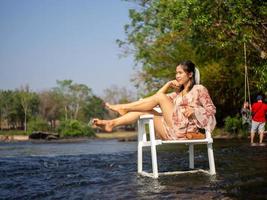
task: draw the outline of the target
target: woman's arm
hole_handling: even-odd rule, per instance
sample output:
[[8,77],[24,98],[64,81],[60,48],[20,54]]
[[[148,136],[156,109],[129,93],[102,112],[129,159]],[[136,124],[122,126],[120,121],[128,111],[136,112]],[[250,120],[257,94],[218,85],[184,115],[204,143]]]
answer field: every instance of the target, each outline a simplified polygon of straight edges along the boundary
[[167,82],[164,86],[157,91],[157,93],[165,93],[163,94],[167,93],[168,89],[171,88],[178,89],[179,85],[178,87],[178,82],[176,80],[172,80],[172,81]]
[[197,94],[198,94],[199,107],[198,105],[195,109],[194,107],[194,117],[195,122],[199,128],[203,128],[208,130],[211,131],[215,128],[216,122],[215,116],[216,110],[216,108],[213,103],[211,99],[207,89],[203,86],[199,86]]

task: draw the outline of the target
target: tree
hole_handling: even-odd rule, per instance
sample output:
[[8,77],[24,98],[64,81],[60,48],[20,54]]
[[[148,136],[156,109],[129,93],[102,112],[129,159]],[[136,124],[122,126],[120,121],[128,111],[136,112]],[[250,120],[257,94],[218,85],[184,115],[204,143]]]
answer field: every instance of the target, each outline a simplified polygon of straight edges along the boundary
[[13,129],[17,127],[17,122],[19,121],[21,112],[22,110],[18,97],[16,92],[9,90],[3,90],[0,95],[1,97],[1,108],[0,106],[1,114],[1,122],[4,121],[8,122],[7,123],[7,127],[4,128],[10,128],[11,125]]
[[72,103],[71,102],[70,108],[73,114],[73,119],[77,119],[80,109],[80,108],[84,106],[86,102],[92,95],[91,89],[89,89],[86,85],[82,84],[74,84],[70,86],[71,95]]
[[107,110],[105,109],[104,102],[102,99],[94,95],[87,100],[85,105],[84,106],[83,112],[85,117],[85,120],[88,121],[92,118],[104,118],[105,114],[107,114]]
[[18,94],[20,99],[20,102],[24,112],[24,130],[26,133],[27,129],[27,115],[30,109],[31,102],[34,100],[34,94],[30,92],[29,86],[27,85],[23,86],[22,85]]
[[39,106],[39,113],[43,119],[50,122],[51,126],[51,128],[55,128],[55,121],[60,118],[62,112],[61,107],[61,100],[58,95],[55,91],[44,91],[40,93],[39,94],[40,103]]
[[[235,56],[240,51],[240,47],[242,47],[245,41],[251,51],[255,51],[258,58],[267,59],[266,32],[267,34],[267,1],[261,1],[249,0],[243,1],[239,0],[217,1],[206,0],[201,2],[196,0],[191,2],[190,11],[192,22],[191,26],[192,30],[192,37],[193,43],[206,50],[210,53],[218,53],[218,51],[224,55],[229,55],[226,51],[233,52]],[[211,49],[209,45],[213,45]]]
[[127,103],[132,101],[136,99],[135,98],[133,92],[129,90],[125,87],[119,87],[115,85],[113,85],[109,88],[104,89],[103,94],[104,92],[103,99],[104,101],[112,104]]
[[219,118],[219,122],[226,116],[238,111],[243,102],[244,58],[243,45],[246,44],[247,48],[247,62],[251,87],[251,91],[263,90],[267,89],[266,78],[266,49],[267,39],[266,35],[267,3],[264,1],[255,1],[251,0],[243,1],[239,0],[221,1],[206,0],[202,1],[194,0],[189,0],[181,1],[175,0],[171,1],[157,0],[135,0],[134,2],[140,7],[129,10],[129,15],[131,20],[130,24],[125,25],[125,31],[127,38],[125,41],[118,40],[119,46],[126,49],[125,53],[133,52],[137,62],[141,63],[142,68],[136,76],[137,86],[144,85],[146,86],[147,91],[157,90],[167,79],[174,78],[174,69],[178,61],[189,59],[194,61],[198,66],[202,75],[201,80],[209,89],[217,107],[217,110],[222,111]]
[[64,107],[65,119],[66,121],[68,118],[68,105],[69,105],[71,100],[70,99],[70,87],[72,83],[72,80],[65,80],[61,81],[57,80],[57,84],[58,86],[53,89],[58,95],[58,96],[61,100],[63,107]]
[[[137,99],[136,98],[133,92],[129,90],[125,87],[119,87],[115,85],[113,85],[109,88],[106,88],[103,93],[104,93],[103,98],[104,101],[113,104],[128,103],[133,101]],[[109,110],[105,110],[107,111],[103,114],[107,114],[106,118],[113,118],[118,116],[117,113],[114,112]],[[125,129],[133,129],[133,127],[132,125],[129,125],[125,126]]]
[[80,109],[85,105],[87,100],[93,95],[91,89],[87,86],[83,84],[77,84],[72,82],[74,81],[70,80],[64,80],[62,81],[57,81],[58,87],[54,88],[54,90],[58,95],[61,99],[62,103],[64,107],[65,116],[65,120],[69,119],[67,118],[73,119],[77,119],[79,114]]

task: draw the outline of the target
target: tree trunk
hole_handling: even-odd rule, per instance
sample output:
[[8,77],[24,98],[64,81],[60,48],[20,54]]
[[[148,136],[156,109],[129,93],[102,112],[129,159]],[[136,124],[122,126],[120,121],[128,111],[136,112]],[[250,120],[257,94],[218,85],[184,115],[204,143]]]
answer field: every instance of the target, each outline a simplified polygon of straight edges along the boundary
[[65,120],[69,119],[68,118],[67,113],[67,108],[68,107],[64,106],[65,112]]
[[52,130],[54,131],[56,128],[55,119],[53,119],[52,122]]
[[50,129],[53,130],[53,120],[48,121],[50,122]]
[[27,129],[27,111],[25,109],[25,111],[24,115],[25,113],[24,118],[24,130],[26,133]]
[[79,105],[78,103],[75,110],[74,119],[76,120],[78,115],[79,109]]

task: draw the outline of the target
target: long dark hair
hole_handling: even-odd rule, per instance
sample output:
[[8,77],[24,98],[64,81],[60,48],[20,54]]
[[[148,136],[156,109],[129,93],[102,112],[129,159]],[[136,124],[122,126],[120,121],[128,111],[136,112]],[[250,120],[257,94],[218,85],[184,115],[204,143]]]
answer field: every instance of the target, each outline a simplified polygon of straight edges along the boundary
[[[191,61],[189,60],[185,60],[187,61],[183,61],[177,64],[178,67],[180,65],[184,71],[188,73],[192,73],[193,74],[192,77],[192,81],[189,87],[189,90],[187,91],[190,91],[196,83],[195,76],[195,64]],[[177,90],[180,92],[184,90],[184,86],[183,85]]]

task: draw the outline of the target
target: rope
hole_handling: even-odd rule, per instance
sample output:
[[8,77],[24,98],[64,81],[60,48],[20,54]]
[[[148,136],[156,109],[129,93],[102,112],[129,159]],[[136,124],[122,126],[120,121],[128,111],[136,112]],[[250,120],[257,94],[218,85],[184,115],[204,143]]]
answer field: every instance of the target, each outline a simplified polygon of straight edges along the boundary
[[247,71],[246,56],[246,45],[244,42],[244,54],[245,66],[244,64],[245,70],[245,80],[244,78],[245,82],[245,88],[244,86],[245,92],[244,91],[245,96],[245,101],[247,101],[247,92],[246,94],[247,90],[247,77],[246,79],[247,75]]
[[247,101],[247,93],[248,95],[248,100],[250,106],[251,104],[250,92],[249,83],[248,75],[247,64],[247,59],[246,48],[246,44],[244,41],[244,52],[245,68],[245,101]]
[[247,81],[248,95],[248,100],[250,106],[251,104],[250,91],[249,85],[248,74],[247,77]]

